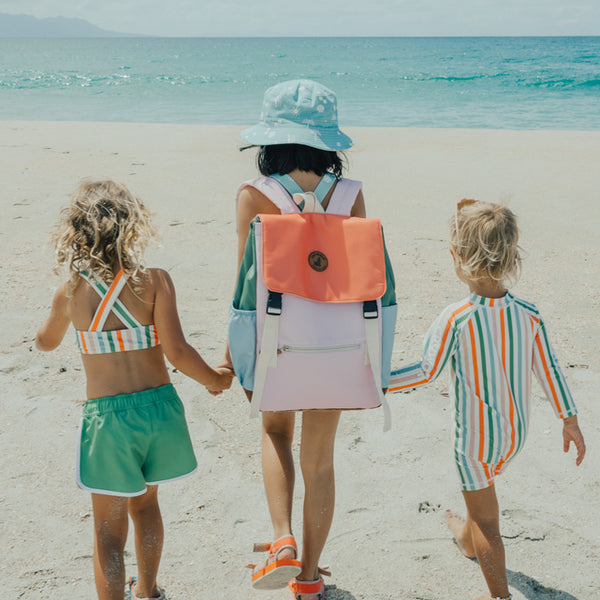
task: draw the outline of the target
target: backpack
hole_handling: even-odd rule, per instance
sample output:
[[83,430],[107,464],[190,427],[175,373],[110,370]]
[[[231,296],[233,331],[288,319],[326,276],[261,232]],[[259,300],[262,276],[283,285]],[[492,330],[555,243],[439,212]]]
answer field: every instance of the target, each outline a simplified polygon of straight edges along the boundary
[[[259,178],[242,184],[237,193],[249,185],[264,194],[280,209],[282,214],[258,215],[251,223],[229,316],[228,333],[229,349],[235,373],[244,389],[252,391],[251,416],[258,416],[259,411],[275,411],[321,409],[361,409],[384,406],[384,429],[390,429],[391,415],[382,390],[388,386],[397,309],[394,277],[385,247],[380,220],[349,217],[362,183],[344,178],[336,181],[334,175],[326,174],[314,192],[304,193],[291,177],[279,175]],[[335,188],[325,213],[319,204],[335,183]]]

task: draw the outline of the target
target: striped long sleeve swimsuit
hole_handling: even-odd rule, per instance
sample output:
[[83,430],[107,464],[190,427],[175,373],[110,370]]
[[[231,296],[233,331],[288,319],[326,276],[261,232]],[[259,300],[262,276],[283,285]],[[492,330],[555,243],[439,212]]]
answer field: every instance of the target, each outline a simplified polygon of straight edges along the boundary
[[389,390],[395,391],[412,388],[430,382],[440,374],[446,364],[450,363],[450,395],[454,410],[454,428],[453,432],[455,459],[463,490],[472,491],[488,487],[507,464],[522,449],[526,436],[529,420],[532,371],[536,375],[557,416],[563,419],[578,413],[547,336],[544,324],[535,306],[509,294],[501,298],[492,299],[473,294],[467,299],[449,306],[440,314],[427,333],[421,361],[392,372]]

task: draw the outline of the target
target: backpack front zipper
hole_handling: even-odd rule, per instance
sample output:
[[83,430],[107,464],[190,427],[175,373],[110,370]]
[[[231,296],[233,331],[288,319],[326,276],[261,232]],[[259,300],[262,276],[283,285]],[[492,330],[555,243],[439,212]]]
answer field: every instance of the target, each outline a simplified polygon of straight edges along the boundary
[[317,346],[313,347],[307,346],[293,346],[285,345],[278,349],[276,353],[280,354],[285,352],[304,353],[319,353],[334,352],[356,350],[360,348],[360,343],[351,343],[353,344],[348,344],[324,346]]

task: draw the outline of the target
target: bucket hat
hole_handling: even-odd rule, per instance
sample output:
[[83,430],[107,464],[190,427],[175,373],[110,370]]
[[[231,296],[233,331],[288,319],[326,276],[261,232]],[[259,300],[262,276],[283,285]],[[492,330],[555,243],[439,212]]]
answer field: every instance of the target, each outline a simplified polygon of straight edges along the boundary
[[330,151],[337,151],[351,148],[353,141],[339,130],[337,118],[337,101],[334,91],[312,80],[300,79],[280,83],[266,90],[259,123],[241,132],[242,138],[254,145],[299,144]]

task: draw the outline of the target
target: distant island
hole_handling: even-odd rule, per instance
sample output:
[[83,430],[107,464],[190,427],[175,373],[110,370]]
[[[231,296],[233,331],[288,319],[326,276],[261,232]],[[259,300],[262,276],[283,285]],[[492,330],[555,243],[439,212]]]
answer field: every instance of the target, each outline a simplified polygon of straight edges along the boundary
[[102,29],[82,19],[60,17],[39,19],[29,15],[15,15],[0,12],[0,38],[12,37],[27,38],[71,38],[130,37],[142,37],[137,35],[115,32]]

